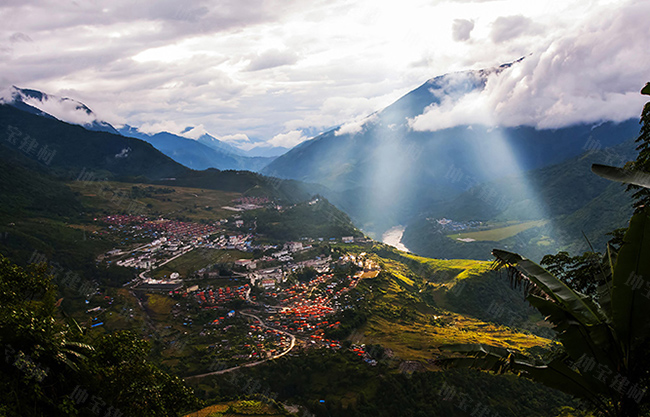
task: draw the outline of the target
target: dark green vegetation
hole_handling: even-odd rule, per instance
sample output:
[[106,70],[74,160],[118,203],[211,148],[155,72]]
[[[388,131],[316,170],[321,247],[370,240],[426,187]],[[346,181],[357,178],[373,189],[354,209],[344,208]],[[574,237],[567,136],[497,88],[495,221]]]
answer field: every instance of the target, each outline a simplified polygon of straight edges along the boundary
[[[636,159],[626,167],[634,171],[650,172],[650,101],[644,105],[640,120],[641,128],[639,136],[636,140],[638,144],[637,149],[639,153]],[[635,200],[634,205],[635,209],[640,210],[644,206],[650,206],[650,192],[647,188],[634,184],[628,184],[628,191],[634,191],[633,197]],[[647,83],[645,87],[642,89],[641,94],[650,95],[650,83]]]
[[173,416],[182,411],[196,407],[198,403],[193,394],[179,378],[161,371],[148,357],[148,344],[131,333],[118,333],[97,337],[83,331],[74,321],[63,316],[56,297],[56,289],[52,284],[45,265],[33,266],[26,272],[0,255],[0,343],[4,351],[4,359],[0,364],[0,415],[60,416],[83,415],[96,410],[103,413],[121,411],[133,416]]
[[387,357],[380,358],[378,366],[370,366],[352,352],[332,352],[320,349],[307,351],[298,356],[284,358],[265,365],[225,375],[210,377],[198,382],[190,382],[200,397],[228,399],[249,394],[285,400],[291,404],[299,404],[306,407],[318,416],[440,416],[461,417],[470,415],[475,409],[503,416],[540,416],[558,415],[561,407],[573,404],[568,397],[534,383],[520,380],[513,376],[496,376],[474,371],[428,372],[403,373],[396,372],[394,360]]
[[280,241],[297,240],[304,237],[315,238],[322,238],[327,241],[331,238],[340,238],[344,236],[363,237],[362,233],[353,226],[348,216],[324,199],[320,198],[311,202],[304,202],[283,210],[266,210],[262,212],[255,212],[247,213],[242,217],[246,220],[256,220],[258,233]]

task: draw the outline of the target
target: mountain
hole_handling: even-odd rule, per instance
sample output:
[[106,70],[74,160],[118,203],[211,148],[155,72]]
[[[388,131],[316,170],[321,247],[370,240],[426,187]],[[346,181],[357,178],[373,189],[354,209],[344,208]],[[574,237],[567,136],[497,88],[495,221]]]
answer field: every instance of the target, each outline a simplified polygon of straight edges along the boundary
[[207,133],[202,134],[197,137],[191,137],[192,132],[193,128],[188,127],[180,134],[193,139],[196,139],[200,143],[218,151],[228,154],[243,156],[247,156],[244,151],[229,144],[225,142],[219,140],[213,136]]
[[[136,128],[126,125],[118,130],[121,135],[138,138],[152,144],[157,149],[178,162],[192,169],[201,170],[211,168],[216,168],[222,170],[245,170],[257,172],[275,158],[255,157],[249,157],[238,154],[231,151],[232,146],[228,145],[209,135],[210,139],[206,138],[202,141],[187,138],[167,132],[162,132],[150,135],[141,132]],[[205,145],[208,140],[211,146]]]
[[190,168],[200,170],[209,168],[243,170],[258,171],[274,159],[265,157],[248,157],[236,148],[217,139],[208,134],[204,134],[197,140],[188,139],[181,136],[163,132],[152,135],[141,132],[135,127],[127,125],[117,129],[109,123],[100,119],[87,105],[70,98],[63,98],[30,89],[22,89],[14,86],[10,89],[8,97],[2,98],[3,103],[35,115],[51,118],[78,125],[92,131],[106,132],[141,139],[150,143],[173,159]]
[[10,96],[0,99],[0,102],[10,105],[24,111],[41,116],[53,118],[75,124],[78,124],[89,130],[107,132],[117,134],[117,130],[109,123],[101,120],[93,111],[84,104],[71,98],[62,98],[54,95],[50,95],[33,89],[24,89],[13,86],[10,90]]
[[27,163],[44,167],[61,178],[69,180],[117,180],[156,183],[249,193],[277,198],[287,201],[303,201],[322,191],[323,187],[266,177],[247,171],[220,171],[216,169],[197,171],[184,166],[162,153],[150,144],[141,140],[105,132],[90,131],[80,126],[68,124],[55,119],[29,113],[8,105],[0,105],[0,131],[2,135],[0,142],[10,152],[3,152],[0,159],[18,160],[11,155],[17,155]]
[[[421,255],[445,258],[490,259],[492,248],[506,248],[538,261],[546,254],[562,250],[577,254],[590,249],[586,237],[596,250],[604,251],[605,244],[611,237],[606,234],[617,228],[625,227],[632,213],[631,198],[622,185],[610,182],[592,173],[590,168],[593,163],[621,165],[636,156],[636,144],[632,139],[619,145],[603,150],[589,152],[561,163],[488,182],[469,189],[455,198],[441,203],[425,211],[407,224],[402,241],[409,249]],[[456,222],[459,226],[454,232],[442,218]],[[482,226],[469,227],[470,222],[481,222]]]
[[433,132],[413,131],[408,121],[423,113],[427,107],[449,98],[454,99],[475,90],[484,88],[488,76],[514,63],[491,70],[469,71],[435,77],[401,98],[391,105],[356,124],[350,123],[324,133],[295,147],[269,164],[262,172],[267,175],[323,184],[333,190],[328,198],[349,214],[359,226],[375,236],[396,225],[404,224],[432,206],[449,199],[479,184],[525,171],[551,165],[579,155],[592,148],[608,148],[638,135],[638,125],[635,119],[619,123],[582,124],[558,129],[538,129],[526,126],[495,128],[478,125],[454,127]]

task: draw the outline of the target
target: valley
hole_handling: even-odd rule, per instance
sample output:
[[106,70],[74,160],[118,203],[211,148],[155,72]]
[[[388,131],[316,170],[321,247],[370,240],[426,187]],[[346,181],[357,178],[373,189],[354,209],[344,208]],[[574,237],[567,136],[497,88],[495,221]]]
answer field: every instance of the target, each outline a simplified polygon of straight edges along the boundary
[[[401,415],[579,417],[595,416],[583,400],[594,400],[583,392],[598,386],[598,398],[607,398],[612,387],[579,368],[586,359],[570,350],[588,346],[607,367],[619,340],[609,316],[613,304],[645,306],[634,293],[645,270],[646,246],[630,244],[642,234],[622,233],[642,223],[623,187],[591,172],[594,163],[632,161],[636,154],[636,120],[602,121],[552,128],[471,125],[432,130],[414,128],[417,118],[449,98],[458,99],[487,89],[489,77],[521,64],[521,60],[491,70],[465,71],[433,78],[356,125],[331,128],[279,155],[254,156],[190,125],[178,134],[162,131],[153,133],[128,125],[116,128],[100,119],[83,103],[13,86],[13,102],[0,104],[0,325],[6,355],[1,382],[17,400],[7,414],[32,407],[37,415],[96,415],[129,409],[133,415],[236,416],[242,415],[351,416]],[[67,123],[39,109],[53,103],[69,106],[94,121]],[[611,291],[631,291],[636,303],[610,296],[607,284],[620,277],[630,258],[639,266]],[[549,369],[571,380],[532,382]],[[614,170],[613,180],[625,182],[632,174]],[[615,404],[644,396],[637,390]]]
[[[87,337],[95,339],[130,330],[151,344],[150,359],[165,371],[184,378],[202,400],[228,404],[231,388],[276,410],[320,410],[314,391],[327,398],[326,403],[351,413],[359,411],[364,400],[377,397],[385,385],[374,382],[380,376],[402,385],[401,375],[441,372],[435,361],[447,355],[440,347],[447,344],[479,341],[528,352],[542,352],[552,346],[545,329],[534,324],[540,320],[486,264],[474,261],[439,261],[409,255],[363,236],[347,217],[321,196],[292,201],[272,187],[263,192],[256,186],[247,189],[223,184],[209,188],[171,181],[121,182],[78,173],[72,181],[55,177],[48,169],[23,176],[20,187],[11,190],[16,197],[44,181],[49,181],[52,208],[60,204],[73,209],[58,213],[31,211],[29,199],[16,199],[13,206],[4,205],[1,249],[22,264],[44,261],[59,289],[62,311],[81,326]],[[303,393],[287,392],[285,382],[266,378],[268,372],[276,373],[306,361],[315,361],[312,367],[330,363],[327,373],[360,371],[364,379],[350,386],[343,377],[342,386],[331,391],[322,386],[323,373],[313,371]],[[516,301],[517,311],[492,311],[503,295]],[[56,226],[55,232],[37,237],[30,231],[45,224]],[[501,289],[486,294],[482,287],[487,276]],[[446,407],[445,402],[422,400],[435,407]],[[497,384],[514,384],[500,377],[490,377]],[[26,160],[20,169],[37,172]]]

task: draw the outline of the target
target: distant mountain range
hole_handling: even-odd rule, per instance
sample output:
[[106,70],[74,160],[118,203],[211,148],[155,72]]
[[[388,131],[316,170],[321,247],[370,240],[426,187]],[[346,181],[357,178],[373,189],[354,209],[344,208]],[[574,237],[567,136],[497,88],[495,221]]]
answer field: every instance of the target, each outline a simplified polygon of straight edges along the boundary
[[150,143],[157,149],[178,162],[192,169],[201,170],[211,168],[216,168],[222,170],[246,170],[256,172],[276,158],[270,157],[250,157],[242,155],[233,147],[207,134],[202,136],[197,140],[187,138],[167,132],[162,132],[150,135],[141,132],[136,128],[126,125],[118,130],[121,135],[140,139]]
[[0,105],[0,142],[3,150],[0,159],[20,164],[34,170],[46,171],[60,179],[92,181],[111,180],[176,185],[239,192],[253,196],[263,195],[290,202],[303,201],[320,192],[322,187],[289,180],[280,180],[245,171],[222,171],[215,169],[197,171],[180,164],[164,154],[145,141],[107,132],[97,132],[37,114],[20,110],[10,105]]
[[[538,129],[526,126],[500,128],[478,125],[462,126],[431,132],[413,130],[408,121],[423,113],[428,106],[439,103],[447,97],[455,98],[484,87],[489,75],[502,70],[513,63],[492,70],[468,71],[433,78],[384,109],[373,114],[360,123],[346,125],[333,129],[299,145],[276,159],[261,171],[265,175],[320,183],[331,189],[330,199],[350,215],[357,225],[377,238],[386,230],[396,225],[407,224],[420,215],[478,185],[530,170],[546,167],[580,155],[590,150],[605,149],[636,137],[639,131],[637,119],[619,123],[607,122],[595,124],[584,124],[555,129]],[[453,219],[457,212],[449,211],[444,215]]]
[[89,130],[106,132],[140,139],[150,143],[156,148],[176,161],[190,168],[200,170],[215,168],[222,170],[246,170],[256,172],[272,161],[274,157],[252,157],[245,155],[245,152],[208,134],[204,134],[195,140],[167,132],[163,132],[152,134],[141,132],[138,128],[126,125],[117,129],[109,123],[100,119],[87,105],[70,98],[62,98],[35,90],[18,88],[13,86],[10,93],[12,98],[3,100],[7,104],[27,112],[37,115],[80,125]]

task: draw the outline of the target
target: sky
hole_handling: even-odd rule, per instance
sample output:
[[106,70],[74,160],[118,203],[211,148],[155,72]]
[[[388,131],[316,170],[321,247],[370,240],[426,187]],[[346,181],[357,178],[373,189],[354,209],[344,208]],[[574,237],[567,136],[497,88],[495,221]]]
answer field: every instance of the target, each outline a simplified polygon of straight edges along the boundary
[[116,125],[129,124],[147,132],[169,131],[177,134],[192,125],[194,137],[204,131],[243,149],[293,146],[330,128],[359,121],[435,76],[473,69],[490,68],[525,57],[521,63],[490,79],[484,91],[428,108],[409,123],[413,130],[436,130],[461,124],[530,125],[547,129],[574,123],[637,118],[644,100],[638,92],[650,78],[650,24],[650,0],[566,0],[544,1],[496,0],[232,0],[179,2],[167,0],[63,1],[1,0],[0,9],[0,90],[14,85],[81,100],[104,120]]

